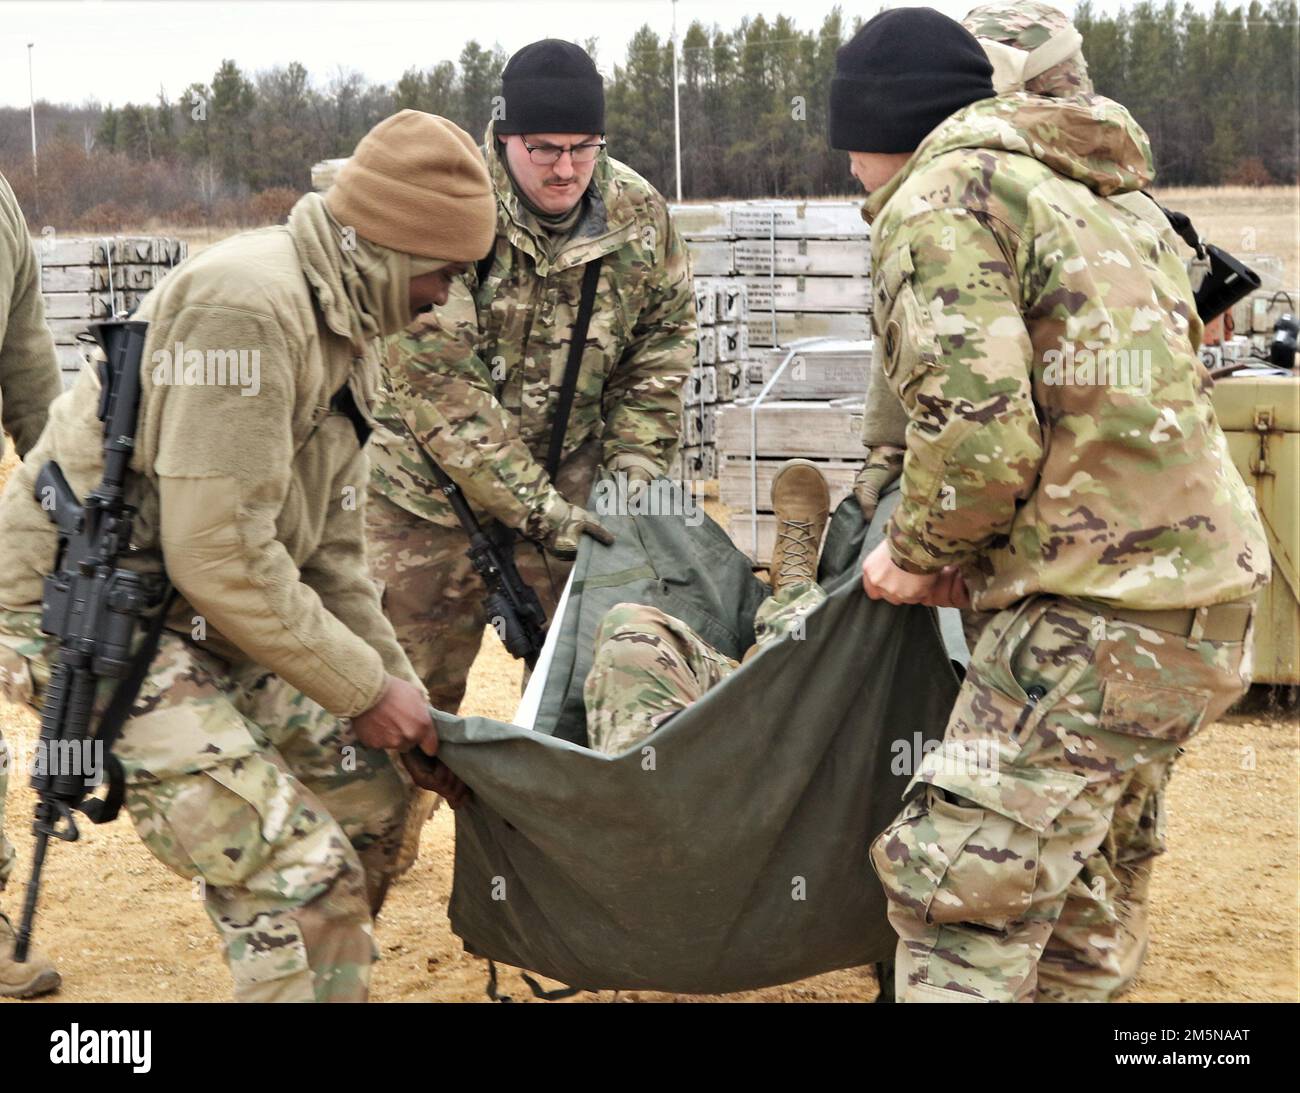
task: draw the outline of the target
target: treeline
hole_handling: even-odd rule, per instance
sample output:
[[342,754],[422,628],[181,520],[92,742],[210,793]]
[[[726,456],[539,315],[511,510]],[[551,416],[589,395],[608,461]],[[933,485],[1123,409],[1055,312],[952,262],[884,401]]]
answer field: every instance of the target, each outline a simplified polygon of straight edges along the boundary
[[[348,154],[372,124],[398,109],[412,107],[450,116],[478,139],[490,118],[506,55],[471,40],[455,61],[405,73],[393,86],[370,83],[357,72],[341,72],[321,83],[297,62],[250,75],[227,59],[208,83],[194,82],[179,97],[116,106],[37,104],[39,177],[32,170],[27,110],[0,109],[0,163],[33,222],[103,230],[147,223],[258,222],[277,219],[307,187],[312,163]],[[1300,45],[1296,0],[1274,0],[1205,12],[1146,0],[1113,15],[1097,14],[1086,0],[1074,12],[1097,90],[1126,104],[1152,136],[1161,184],[1263,184],[1296,182]],[[688,197],[814,196],[853,191],[845,156],[826,148],[826,104],[836,51],[868,16],[847,20],[838,8],[815,29],[799,30],[790,17],[744,19],[730,31],[693,22],[682,36],[679,63],[683,193]],[[607,82],[607,130],[612,151],[670,196],[675,192],[672,43],[646,26],[637,32]]]

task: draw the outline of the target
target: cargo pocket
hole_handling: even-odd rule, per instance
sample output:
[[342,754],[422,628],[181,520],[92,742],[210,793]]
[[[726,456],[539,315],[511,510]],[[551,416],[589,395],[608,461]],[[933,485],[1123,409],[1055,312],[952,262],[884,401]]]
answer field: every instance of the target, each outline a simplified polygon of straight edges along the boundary
[[314,978],[304,937],[300,926],[286,913],[259,916],[255,925],[244,927],[222,926],[221,930],[234,987],[234,1000],[244,1002],[315,1002]]
[[910,908],[929,925],[968,923],[1002,930],[1029,911],[1038,877],[1041,836],[1088,783],[1082,775],[1030,768],[973,774],[936,770],[935,752],[923,764],[917,779],[925,784],[922,792],[872,847],[872,862],[891,901]]
[[1112,678],[1104,681],[1100,727],[1107,731],[1181,744],[1200,730],[1212,697],[1211,692],[1126,681]]

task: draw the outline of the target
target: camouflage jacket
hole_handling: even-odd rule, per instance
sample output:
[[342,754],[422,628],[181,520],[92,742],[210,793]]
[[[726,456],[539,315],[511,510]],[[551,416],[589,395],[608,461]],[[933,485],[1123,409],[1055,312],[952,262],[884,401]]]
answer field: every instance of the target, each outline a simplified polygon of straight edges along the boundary
[[1097,96],[1060,100],[1019,93],[972,104],[932,131],[894,180],[870,196],[863,214],[873,222],[874,324],[885,376],[908,413],[901,503],[890,524],[893,560],[915,573],[960,564],[978,609],[1001,608],[1039,590],[1143,610],[1206,605],[1242,597],[1268,582],[1271,562],[1252,496],[1235,469],[1211,407],[1209,377],[1195,350],[1200,331],[1182,263],[1154,219],[1138,215],[1108,195],[1141,189],[1152,177],[1150,150],[1145,135],[1122,106]]
[[39,265],[25,219],[7,180],[0,174],[0,426],[0,458],[5,454],[4,431],[12,434],[20,458],[34,446],[45,424],[49,405],[61,392],[62,386],[53,340],[45,321]]
[[376,415],[382,427],[371,438],[372,488],[415,514],[447,527],[457,523],[411,442],[396,423],[403,421],[477,508],[534,537],[543,534],[558,495],[543,468],[586,263],[603,255],[596,299],[563,448],[563,460],[599,447],[589,464],[665,471],[678,442],[682,386],[695,355],[695,319],[686,248],[670,221],[664,199],[634,171],[602,154],[587,193],[591,206],[577,228],[550,259],[538,225],[516,197],[489,128],[484,151],[497,193],[499,224],[493,260],[481,285],[474,269],[457,283],[447,304],[430,312],[387,346],[385,392]]

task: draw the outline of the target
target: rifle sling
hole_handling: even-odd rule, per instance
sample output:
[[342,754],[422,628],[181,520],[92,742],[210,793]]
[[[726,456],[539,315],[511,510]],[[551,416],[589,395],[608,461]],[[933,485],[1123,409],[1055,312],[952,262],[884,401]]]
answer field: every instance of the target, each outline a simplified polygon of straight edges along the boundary
[[546,466],[548,476],[554,484],[558,470],[589,328],[603,256],[599,255],[586,265],[583,276],[578,312],[571,333],[570,345],[558,403],[550,437]]
[[104,799],[90,798],[79,809],[96,825],[112,821],[118,814],[124,799],[125,779],[122,763],[113,754],[113,748],[129,715],[158,647],[168,614],[176,596],[176,589],[169,588],[159,610],[153,619],[135,655],[130,672],[117,685],[101,719],[95,739],[102,745],[108,790]]
[[1157,201],[1150,194],[1146,194],[1157,206],[1164,215],[1175,233],[1192,249],[1196,252],[1198,258],[1204,259],[1206,254],[1204,246],[1199,234],[1191,220],[1187,214],[1166,208]]

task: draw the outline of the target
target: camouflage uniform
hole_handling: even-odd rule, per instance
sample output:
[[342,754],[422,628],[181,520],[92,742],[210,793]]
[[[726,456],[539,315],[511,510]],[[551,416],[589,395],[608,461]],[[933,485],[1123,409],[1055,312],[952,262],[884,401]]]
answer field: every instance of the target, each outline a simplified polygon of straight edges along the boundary
[[[489,126],[484,151],[497,194],[499,222],[495,251],[482,284],[473,270],[454,286],[449,304],[432,311],[388,346],[386,389],[375,414],[382,425],[370,441],[372,503],[367,517],[372,573],[386,587],[386,607],[399,639],[440,709],[455,712],[482,633],[481,587],[463,556],[468,543],[402,426],[403,422],[462,489],[481,517],[492,517],[536,540],[545,536],[563,497],[584,505],[598,465],[652,475],[664,472],[678,443],[681,388],[694,358],[694,316],[687,253],[659,194],[629,168],[601,154],[587,192],[588,210],[569,236],[556,244],[515,195]],[[543,467],[586,262],[604,256],[557,483],[552,485]],[[545,598],[564,583],[568,567],[553,563],[537,590]]]
[[1159,796],[1181,743],[1227,708],[1249,683],[1249,601],[1270,575],[1269,555],[1252,499],[1229,457],[1209,400],[1210,381],[1196,353],[1200,333],[1183,264],[1151,222],[1107,198],[1150,182],[1150,152],[1145,136],[1121,106],[1099,97],[1053,100],[1020,93],[974,103],[934,129],[898,176],[871,196],[876,335],[886,379],[908,413],[901,501],[887,528],[891,557],[904,569],[920,574],[959,564],[978,610],[995,613],[978,642],[941,751],[929,758],[908,791],[917,795],[871,849],[899,936],[900,1000],[1011,1000],[1115,997],[1136,973],[1145,941],[1144,904],[1151,859],[1159,850]]
[[[148,295],[136,317],[148,320],[137,434],[126,495],[137,511],[127,565],[146,573],[167,572],[180,595],[118,748],[128,776],[128,810],[151,853],[196,885],[222,935],[238,999],[365,1000],[373,950],[370,920],[393,868],[410,790],[402,772],[388,755],[357,746],[346,721],[373,707],[390,675],[417,683],[382,610],[366,567],[362,512],[368,469],[352,420],[331,399],[345,384],[359,407],[369,406],[379,372],[378,316],[409,313],[409,258],[359,239],[346,249],[319,195],[305,195],[286,225],[239,235],[187,261]],[[48,676],[50,647],[39,629],[42,580],[57,552],[57,531],[33,491],[39,467],[54,459],[83,498],[104,472],[97,373],[86,367],[72,388],[54,401],[41,438],[0,494],[0,681],[15,700],[38,702]],[[182,342],[191,347],[257,346],[257,398],[221,382],[171,382],[150,350]]]
[[[602,619],[596,638],[596,655],[584,686],[589,747],[606,754],[618,754],[636,745],[676,712],[692,703],[737,668],[739,663],[718,652],[686,624],[654,607],[631,603],[616,604]],[[758,648],[789,634],[799,641],[806,616],[825,600],[825,592],[814,582],[801,581],[788,585],[761,603],[754,619]]]
[[[143,842],[164,865],[197,883],[194,890],[220,933],[239,1001],[364,1001],[374,951],[370,918],[382,903],[405,818],[406,788],[388,754],[358,745],[343,722],[265,669],[249,661],[232,670],[226,662],[166,631],[114,751],[123,762],[127,781],[125,806]],[[0,697],[39,709],[56,645],[39,631],[38,613],[0,611]],[[13,849],[0,844],[0,888],[12,867]],[[114,680],[101,683],[100,709],[110,696]]]

